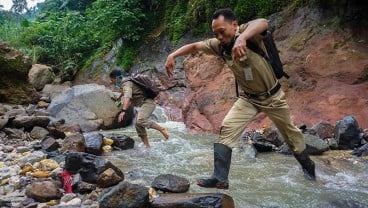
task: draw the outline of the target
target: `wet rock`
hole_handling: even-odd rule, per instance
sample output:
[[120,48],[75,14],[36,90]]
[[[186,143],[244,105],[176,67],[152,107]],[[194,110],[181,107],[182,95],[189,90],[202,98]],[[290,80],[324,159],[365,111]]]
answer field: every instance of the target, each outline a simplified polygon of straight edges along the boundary
[[84,200],[81,205],[80,208],[99,208],[99,206],[98,202],[93,201],[89,199],[85,200]]
[[284,141],[280,133],[276,127],[270,127],[265,129],[264,128],[263,134],[263,138],[267,141],[273,145],[277,147],[283,144]]
[[125,181],[135,184],[141,185],[144,186],[150,186],[155,177],[153,175],[157,174],[156,173],[152,171],[145,171],[141,169],[133,169],[135,170],[131,170],[125,173]]
[[65,90],[71,87],[70,86],[69,84],[68,86],[68,82],[66,82],[61,85],[49,84],[47,84],[45,85],[42,90],[42,94],[44,98],[40,100],[42,100],[49,103],[50,101],[60,94]]
[[16,147],[17,154],[18,153],[24,153],[32,150],[30,149],[32,148],[25,146],[20,146]]
[[277,152],[283,154],[287,155],[291,155],[293,154],[292,152],[286,143],[283,144],[276,149]]
[[45,138],[49,133],[47,130],[41,127],[37,126],[35,126],[30,133],[30,136],[34,139],[41,140]]
[[110,134],[105,136],[113,140],[113,142],[112,147],[116,149],[123,150],[131,149],[134,148],[135,141],[130,137],[126,135]]
[[7,124],[9,120],[8,116],[0,116],[0,130]]
[[3,145],[5,146],[1,146],[0,149],[2,151],[6,153],[9,153],[13,151],[14,149],[14,147],[9,145]]
[[66,134],[70,134],[81,133],[82,131],[80,126],[78,125],[80,124],[62,124],[56,127],[58,131],[64,132]]
[[21,129],[9,128],[4,128],[3,130],[7,135],[10,139],[22,139],[24,134],[24,133]]
[[335,138],[326,138],[325,140],[329,146],[331,150],[338,150],[339,148],[338,149],[338,144]]
[[42,149],[48,152],[56,151],[60,146],[60,145],[55,139],[51,137],[46,137],[48,138],[43,139],[41,142]]
[[[37,104],[38,107],[43,108],[47,108],[49,104],[49,103],[43,101],[39,101]],[[47,113],[49,112],[43,111],[42,114],[45,113],[44,115],[48,115],[47,116],[51,114]]]
[[321,139],[317,136],[309,134],[303,134],[303,135],[305,139],[306,147],[306,151],[311,155],[320,155],[324,152],[329,150],[329,146],[325,141]]
[[151,185],[152,188],[163,191],[164,192],[179,193],[183,193],[188,191],[190,186],[190,184],[188,180],[182,177],[170,174],[162,174],[157,177],[154,180]]
[[47,110],[50,112],[51,116],[60,119],[62,118],[70,124],[79,124],[83,132],[88,132],[96,130],[100,128],[111,128],[114,124],[114,120],[117,114],[120,110],[110,98],[112,92],[103,85],[91,84],[86,84],[84,85],[77,85],[66,89],[60,94],[53,98]]
[[84,138],[83,134],[79,133],[69,136],[67,136],[63,141],[61,145],[62,146],[60,150],[60,152],[64,153],[65,152],[83,152],[85,151],[85,147]]
[[77,197],[77,194],[73,193],[67,193],[65,194],[64,194],[60,200],[60,203],[66,203],[71,200]]
[[83,201],[79,198],[75,198],[65,203],[59,203],[61,204],[57,206],[54,208],[61,207],[59,208],[63,207],[67,208],[68,207],[80,207],[80,206],[82,202]]
[[351,154],[359,157],[362,156],[368,156],[368,143],[358,148],[351,153]]
[[33,152],[32,152],[28,155],[24,157],[20,158],[19,162],[21,166],[22,166],[27,163],[31,163],[32,164],[36,162],[40,162],[41,160],[46,159],[46,154],[40,151],[35,151]]
[[69,173],[73,174],[78,173],[81,175],[82,181],[89,183],[96,184],[98,179],[103,172],[111,167],[115,172],[119,176],[124,179],[124,175],[119,168],[115,166],[110,162],[103,158],[98,156],[86,153],[80,153],[74,152],[76,153],[68,153],[65,159],[65,168]]
[[251,138],[252,143],[258,152],[269,152],[273,150],[274,149],[274,145],[267,141],[262,134],[262,133],[256,131],[252,133]]
[[65,133],[54,127],[52,127],[48,126],[47,129],[48,131],[50,136],[55,138],[57,139],[61,138],[59,139],[64,139],[66,137]]
[[50,118],[46,116],[21,116],[17,117],[11,122],[14,127],[17,128],[25,128],[26,130],[30,130],[34,127],[37,126],[41,127],[45,127],[49,124],[50,120]]
[[55,160],[51,159],[45,159],[43,160],[42,160],[38,163],[33,165],[35,169],[38,169],[42,171],[51,171],[59,167],[58,163]]
[[30,198],[26,198],[25,200],[20,203],[21,207],[33,208],[37,208],[37,204],[34,199]]
[[0,207],[11,207],[11,201],[7,200],[0,199]]
[[55,75],[52,70],[51,67],[39,64],[34,64],[28,73],[28,79],[29,81],[33,86],[36,90],[42,90],[43,88],[46,84],[50,84],[54,79]]
[[101,155],[102,151],[103,141],[103,135],[98,133],[86,133],[85,135],[84,133],[85,147],[85,152],[88,153],[96,155]]
[[225,194],[217,193],[200,193],[196,194],[184,193],[179,193],[175,194],[162,194],[158,197],[153,200],[151,204],[152,208],[188,208],[186,207],[195,208],[210,207],[229,208],[233,208],[235,207],[233,199],[229,196]]
[[110,188],[104,190],[97,199],[101,208],[124,207],[150,207],[149,202],[149,195],[148,191],[146,187],[135,184],[131,184],[127,182],[120,182],[119,184]]
[[28,116],[29,115],[33,115],[35,111],[37,106],[32,104],[29,104],[26,108],[25,110]]
[[106,188],[117,184],[122,181],[123,181],[124,178],[123,178],[116,173],[113,169],[110,168],[106,170],[101,174],[100,175],[97,181],[97,185],[102,188]]
[[342,119],[342,120],[338,121],[335,127],[334,133],[340,149],[345,150],[349,149],[353,149],[359,146],[360,146],[361,142],[361,129],[360,129],[356,120],[353,116],[347,116]]
[[312,127],[311,129],[315,131],[318,136],[322,139],[330,138],[333,137],[334,130],[334,126],[329,123],[322,121]]
[[73,187],[73,191],[77,192],[78,193],[84,194],[86,193],[90,193],[97,188],[96,184],[88,183],[81,180],[79,180],[76,184],[76,188],[74,189]]
[[39,202],[45,202],[56,199],[60,199],[62,195],[58,187],[55,182],[51,181],[43,181],[41,182],[35,182],[28,186],[27,185],[26,191],[26,195],[31,198]]

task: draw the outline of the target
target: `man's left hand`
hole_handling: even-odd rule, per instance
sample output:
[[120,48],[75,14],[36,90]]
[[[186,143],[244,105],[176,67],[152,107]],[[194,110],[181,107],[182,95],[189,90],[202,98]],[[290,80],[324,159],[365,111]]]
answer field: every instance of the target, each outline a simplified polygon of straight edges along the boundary
[[246,53],[246,41],[239,38],[235,41],[235,43],[232,49],[232,56],[233,60],[237,60],[244,56]]

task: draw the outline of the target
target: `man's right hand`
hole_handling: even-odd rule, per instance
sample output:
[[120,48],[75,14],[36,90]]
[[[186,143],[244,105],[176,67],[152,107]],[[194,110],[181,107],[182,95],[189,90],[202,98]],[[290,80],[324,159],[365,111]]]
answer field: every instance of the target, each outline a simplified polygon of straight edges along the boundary
[[122,122],[124,118],[125,112],[120,112],[118,118],[118,122]]
[[173,71],[175,67],[175,58],[170,55],[167,58],[166,63],[165,61],[165,66],[167,74],[169,77],[170,79],[173,75]]

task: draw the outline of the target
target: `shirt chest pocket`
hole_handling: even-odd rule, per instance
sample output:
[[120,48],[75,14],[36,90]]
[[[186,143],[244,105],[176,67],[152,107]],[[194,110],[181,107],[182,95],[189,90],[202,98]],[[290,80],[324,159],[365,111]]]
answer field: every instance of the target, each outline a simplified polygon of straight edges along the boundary
[[241,61],[226,60],[227,65],[232,69],[234,73],[237,78],[245,79],[247,81],[252,81],[253,79],[253,69],[249,63],[250,62],[246,59]]

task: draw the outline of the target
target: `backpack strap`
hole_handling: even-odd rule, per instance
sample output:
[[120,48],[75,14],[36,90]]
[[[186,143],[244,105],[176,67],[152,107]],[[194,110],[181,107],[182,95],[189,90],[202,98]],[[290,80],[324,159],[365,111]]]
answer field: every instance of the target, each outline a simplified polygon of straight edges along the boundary
[[237,79],[235,77],[235,82],[236,92],[236,96],[239,97],[239,92]]
[[270,62],[270,61],[268,57],[264,51],[256,44],[253,42],[249,40],[247,40],[246,44],[249,49],[261,56],[265,59],[266,59],[266,61]]

